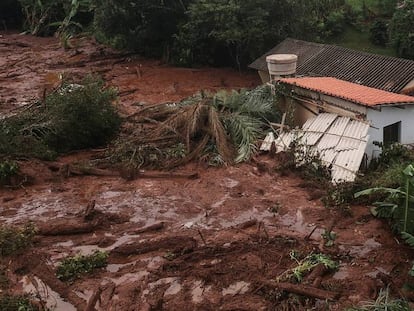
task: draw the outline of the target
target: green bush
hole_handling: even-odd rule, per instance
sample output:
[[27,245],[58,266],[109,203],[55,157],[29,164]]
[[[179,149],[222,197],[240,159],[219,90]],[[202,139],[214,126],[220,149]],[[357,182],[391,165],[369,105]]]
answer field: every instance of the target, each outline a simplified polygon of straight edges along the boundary
[[377,45],[384,46],[388,43],[388,26],[386,21],[381,19],[378,19],[371,25],[370,30],[370,39],[372,43]]
[[52,159],[60,152],[100,146],[106,143],[117,133],[121,121],[112,102],[116,97],[116,91],[110,88],[105,88],[102,80],[89,76],[79,85],[66,83],[59,89],[46,97],[45,102],[34,105],[29,109],[0,121],[0,156],[31,156],[48,160]]
[[116,133],[120,125],[120,119],[112,102],[116,97],[116,92],[112,89],[105,89],[103,81],[88,76],[81,85],[68,84],[64,84],[59,91],[55,92],[47,97],[45,101],[45,113],[52,126],[51,130],[46,133],[44,140],[49,147],[58,152],[65,152],[73,150],[101,146],[108,142]]
[[96,251],[93,254],[85,256],[86,255],[79,255],[72,257],[68,257],[63,260],[59,265],[56,273],[59,280],[66,281],[73,281],[78,278],[85,274],[93,272],[96,269],[104,267],[107,265],[108,254],[106,252]]
[[19,173],[19,165],[14,161],[2,161],[4,162],[0,162],[0,185],[9,184],[11,183],[11,179]]
[[391,41],[399,56],[405,58],[414,59],[414,0],[406,0],[396,11],[393,16],[391,23],[390,30],[390,35]]
[[31,245],[33,237],[36,233],[36,230],[33,224],[29,222],[29,224],[19,228],[8,226],[0,226],[0,257],[8,256],[18,254]]

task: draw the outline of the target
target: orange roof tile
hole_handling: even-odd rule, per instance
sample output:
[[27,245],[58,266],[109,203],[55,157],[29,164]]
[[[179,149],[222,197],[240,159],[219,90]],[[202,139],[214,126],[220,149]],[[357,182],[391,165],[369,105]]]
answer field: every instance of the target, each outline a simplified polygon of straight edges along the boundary
[[279,80],[279,82],[300,87],[306,89],[317,92],[336,97],[366,106],[372,106],[392,104],[414,104],[414,97],[406,95],[398,94],[385,91],[365,86],[345,81],[330,77],[304,77],[302,78],[286,78]]

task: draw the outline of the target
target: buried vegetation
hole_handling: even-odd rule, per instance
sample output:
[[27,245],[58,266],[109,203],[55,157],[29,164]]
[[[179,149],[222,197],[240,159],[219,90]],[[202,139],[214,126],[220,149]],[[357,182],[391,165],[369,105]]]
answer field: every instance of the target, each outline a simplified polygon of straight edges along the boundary
[[0,226],[0,258],[3,257],[18,254],[24,251],[28,247],[32,245],[32,240],[36,233],[36,229],[32,223],[29,223],[24,226],[19,228],[5,225]]
[[0,120],[0,155],[14,157],[37,157],[43,159],[53,159],[58,153],[100,146],[108,142],[116,134],[120,124],[120,119],[112,103],[116,96],[114,89],[105,89],[102,80],[89,76],[79,84],[63,82],[62,86],[50,94],[42,101],[34,103],[18,112]]

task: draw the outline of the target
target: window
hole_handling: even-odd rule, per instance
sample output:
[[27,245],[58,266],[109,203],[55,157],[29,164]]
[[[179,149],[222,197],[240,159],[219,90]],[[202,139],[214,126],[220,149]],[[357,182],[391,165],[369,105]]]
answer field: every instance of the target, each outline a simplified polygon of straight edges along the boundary
[[401,121],[387,126],[383,128],[383,140],[384,146],[388,146],[393,143],[397,143],[400,142],[401,125]]

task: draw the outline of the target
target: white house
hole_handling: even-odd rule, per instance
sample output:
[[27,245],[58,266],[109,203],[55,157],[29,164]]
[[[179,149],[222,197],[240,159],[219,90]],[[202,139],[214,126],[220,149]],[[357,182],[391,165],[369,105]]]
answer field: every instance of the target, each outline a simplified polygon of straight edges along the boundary
[[[286,111],[290,112],[292,118],[291,122],[298,127],[306,139],[306,144],[317,150],[321,155],[321,159],[328,165],[333,165],[333,180],[337,182],[341,180],[352,181],[355,177],[364,155],[369,159],[378,155],[382,149],[372,143],[376,141],[385,144],[397,142],[403,144],[414,144],[414,96],[393,93],[345,81],[331,77],[299,77],[295,78],[282,78],[274,82],[283,95],[281,99],[282,105]],[[293,132],[282,135],[275,141],[276,145],[283,146],[288,145],[292,138]],[[266,149],[268,145],[264,144],[262,149]]]

